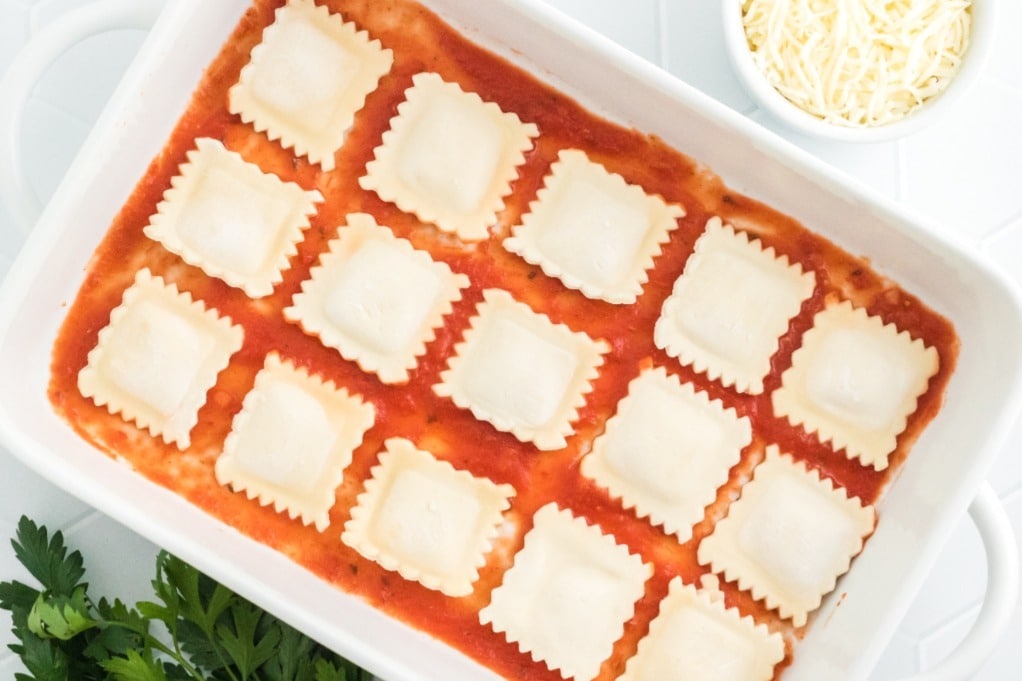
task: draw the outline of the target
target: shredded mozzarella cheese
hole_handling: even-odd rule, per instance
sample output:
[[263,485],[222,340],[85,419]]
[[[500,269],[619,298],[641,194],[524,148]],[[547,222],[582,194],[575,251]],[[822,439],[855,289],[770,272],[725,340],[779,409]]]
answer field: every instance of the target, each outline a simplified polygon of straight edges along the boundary
[[743,23],[753,59],[775,89],[803,110],[828,122],[853,127],[882,125],[902,118],[945,89],[956,72],[968,46],[972,0],[743,0]]

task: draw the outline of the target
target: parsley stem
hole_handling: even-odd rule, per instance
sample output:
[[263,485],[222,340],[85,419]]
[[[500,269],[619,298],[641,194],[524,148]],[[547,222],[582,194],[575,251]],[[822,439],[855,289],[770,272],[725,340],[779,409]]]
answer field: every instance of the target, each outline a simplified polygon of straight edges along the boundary
[[174,649],[172,649],[150,633],[147,627],[134,626],[127,622],[105,620],[99,613],[99,609],[90,596],[86,595],[85,599],[99,628],[119,628],[130,632],[140,637],[145,647],[154,649],[170,657],[177,663],[196,681],[207,681],[185,657],[178,644],[176,634],[172,631],[172,637],[174,641]]
[[[23,516],[13,545],[18,559],[43,587],[43,591],[15,581],[0,581],[0,610],[11,611],[14,635],[20,643],[12,647],[37,679],[77,679],[104,679],[113,678],[154,679],[167,676],[188,681],[266,681],[279,678],[300,681],[323,679],[365,681],[366,673],[178,559],[162,551],[157,558],[157,574],[152,583],[158,601],[142,601],[130,606],[119,601],[93,600],[88,593],[81,553],[67,548],[59,531],[50,536],[46,529]],[[43,624],[41,636],[32,629],[32,617]],[[50,636],[45,629],[51,621],[61,635]]]

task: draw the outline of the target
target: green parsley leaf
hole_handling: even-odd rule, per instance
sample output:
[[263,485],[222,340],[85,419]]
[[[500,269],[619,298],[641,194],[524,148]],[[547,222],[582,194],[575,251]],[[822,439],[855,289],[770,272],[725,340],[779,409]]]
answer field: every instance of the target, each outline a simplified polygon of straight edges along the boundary
[[[139,602],[133,608],[118,600],[95,602],[89,597],[81,553],[67,551],[60,531],[50,536],[46,529],[23,517],[13,543],[17,557],[44,588],[40,589],[16,581],[0,582],[0,608],[12,612],[14,637],[19,641],[9,647],[21,658],[29,673],[15,675],[17,681],[370,681],[370,675],[172,555],[161,551],[156,560],[156,575],[152,583],[156,600]],[[154,623],[160,635],[152,634]]]
[[19,644],[10,645],[10,649],[20,657],[30,676],[20,674],[16,675],[18,681],[34,679],[36,681],[68,681],[70,677],[70,662],[67,656],[54,641],[41,639],[27,630],[21,630],[15,632],[20,641]]
[[152,654],[144,655],[135,650],[128,650],[125,656],[112,658],[102,663],[103,668],[110,673],[114,681],[168,681],[162,664],[153,659]]
[[27,628],[28,615],[40,594],[39,590],[17,581],[0,583],[0,609],[6,610],[12,613],[12,618],[15,628],[22,627]]
[[130,609],[119,600],[110,602],[102,598],[96,608],[101,620],[98,633],[90,639],[81,653],[89,659],[99,663],[116,656],[125,656],[128,650],[141,647],[149,632],[149,622],[136,610]]
[[274,627],[279,633],[279,641],[276,655],[265,662],[259,671],[265,681],[314,681],[314,654],[317,650],[318,645],[310,639],[288,625],[268,615],[263,620],[272,621],[269,626]]
[[77,587],[71,596],[51,596],[45,592],[39,595],[28,616],[28,627],[33,633],[41,638],[56,638],[65,641],[97,625],[90,614],[86,600],[84,587]]
[[40,593],[39,590],[17,581],[0,583],[0,609],[11,611],[18,609],[22,609],[29,610],[34,604]]
[[349,681],[346,671],[345,666],[338,667],[324,659],[319,659],[316,664],[315,671],[315,677],[314,681]]
[[216,627],[216,632],[223,648],[238,670],[242,679],[247,679],[273,655],[280,638],[280,629],[270,629],[261,636],[257,636],[257,630],[263,613],[261,609],[246,601],[238,599],[231,605],[229,623],[225,622]]
[[83,558],[77,550],[69,554],[63,543],[63,535],[58,530],[50,539],[45,527],[39,526],[23,515],[19,522],[15,539],[12,543],[16,557],[35,578],[41,583],[45,590],[57,595],[70,596],[84,576]]

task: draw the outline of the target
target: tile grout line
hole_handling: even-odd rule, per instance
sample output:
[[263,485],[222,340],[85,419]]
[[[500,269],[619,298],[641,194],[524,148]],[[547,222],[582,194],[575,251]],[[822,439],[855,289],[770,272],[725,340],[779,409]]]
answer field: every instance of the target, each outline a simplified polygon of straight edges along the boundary
[[29,30],[28,35],[29,39],[33,38],[39,32],[40,28],[38,17],[38,7],[35,2],[30,2],[28,9],[28,16],[29,20],[28,25]]
[[66,538],[80,531],[85,527],[93,523],[103,515],[97,510],[92,508],[88,508],[79,515],[71,520],[62,528]]
[[1002,76],[995,74],[988,74],[988,78],[1000,86],[1005,88],[1018,95],[1022,95],[1022,86],[1005,80]]
[[897,201],[901,203],[907,203],[908,191],[908,175],[907,168],[908,162],[907,143],[905,139],[901,139],[896,142],[896,162],[898,176]]
[[668,16],[667,4],[668,0],[658,0],[657,7],[657,16],[658,58],[661,68],[669,71],[668,28],[667,14]]
[[988,242],[996,238],[1013,227],[1017,223],[1022,222],[1022,212],[1021,212],[1007,219],[992,229],[979,240],[979,247],[983,250],[988,244]]
[[[931,628],[924,630],[919,637],[919,642],[932,637],[956,626],[963,620],[970,616],[974,617],[978,616],[983,604],[983,596],[977,601],[971,602],[963,608],[952,614]],[[922,662],[921,656],[921,648],[920,646],[920,667]]]
[[45,107],[51,111],[64,117],[69,121],[80,125],[86,133],[90,131],[96,122],[94,121],[90,123],[83,120],[77,115],[65,109],[63,105],[49,100],[48,98],[33,93],[30,100]]
[[1002,495],[998,495],[1002,504],[1010,503],[1014,502],[1016,498],[1022,498],[1022,482],[1020,482],[1007,489]]

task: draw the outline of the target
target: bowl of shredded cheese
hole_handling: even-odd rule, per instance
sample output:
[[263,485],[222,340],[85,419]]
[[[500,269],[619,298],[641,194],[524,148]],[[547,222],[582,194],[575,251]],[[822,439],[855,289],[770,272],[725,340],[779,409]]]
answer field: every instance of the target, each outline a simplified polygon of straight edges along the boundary
[[723,0],[725,36],[733,62],[746,87],[762,107],[791,128],[810,135],[845,141],[877,142],[905,136],[934,123],[967,89],[984,66],[995,38],[996,0]]

